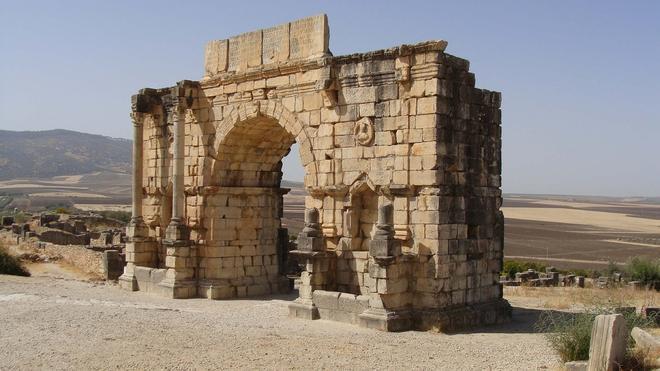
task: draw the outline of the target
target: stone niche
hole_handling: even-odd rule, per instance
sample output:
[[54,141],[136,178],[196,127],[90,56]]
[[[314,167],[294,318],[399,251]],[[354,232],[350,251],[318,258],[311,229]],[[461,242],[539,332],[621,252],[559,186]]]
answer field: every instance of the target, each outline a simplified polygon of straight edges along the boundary
[[510,318],[510,305],[503,299],[499,277],[503,255],[503,217],[501,211],[501,93],[475,88],[475,78],[468,61],[445,53],[446,41],[432,41],[346,56],[333,56],[329,49],[328,17],[320,15],[207,43],[203,78],[199,81],[182,81],[170,88],[142,89],[133,97],[134,157],[133,214],[126,251],[127,264],[120,281],[124,288],[153,292],[176,298],[200,297],[223,299],[279,293],[290,289],[280,267],[282,188],[281,160],[296,142],[305,172],[305,227],[300,234],[296,254],[303,267],[298,299],[290,304],[291,317],[336,320],[382,330],[433,329],[451,331],[468,326],[497,323]]

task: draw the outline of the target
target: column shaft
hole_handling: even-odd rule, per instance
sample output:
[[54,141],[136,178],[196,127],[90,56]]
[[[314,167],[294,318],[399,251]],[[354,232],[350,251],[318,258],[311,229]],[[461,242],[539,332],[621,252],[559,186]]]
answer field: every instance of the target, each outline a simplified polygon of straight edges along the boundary
[[132,217],[134,220],[138,220],[142,218],[142,203],[143,197],[142,193],[143,175],[143,122],[141,113],[132,113],[133,127],[133,145],[132,164],[133,168],[132,191]]
[[184,180],[183,176],[184,168],[184,140],[185,130],[184,113],[179,111],[179,107],[175,107],[174,112],[174,132],[173,155],[173,191],[172,214],[172,220],[182,221],[183,216],[184,198]]

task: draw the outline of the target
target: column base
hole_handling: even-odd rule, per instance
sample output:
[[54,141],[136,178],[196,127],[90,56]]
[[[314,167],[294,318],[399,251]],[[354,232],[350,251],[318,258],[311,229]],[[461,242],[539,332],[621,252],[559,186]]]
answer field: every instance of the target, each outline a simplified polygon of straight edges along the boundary
[[129,274],[123,273],[118,279],[118,281],[120,288],[129,291],[138,291],[138,284],[137,279],[133,274]]
[[201,280],[198,285],[198,297],[205,298],[214,300],[231,299],[237,297],[237,291],[235,286],[233,286],[228,282],[221,282],[214,280]]
[[144,238],[148,237],[149,229],[147,225],[143,221],[142,217],[132,217],[127,226],[127,236],[130,238]]
[[190,232],[187,226],[179,219],[172,219],[166,230],[165,235],[165,239],[163,240],[170,241],[188,241],[190,236]]
[[394,332],[406,331],[412,329],[413,323],[411,315],[409,311],[387,311],[383,309],[368,309],[359,315],[359,326],[379,330],[381,331]]
[[289,304],[289,317],[294,318],[298,318],[310,320],[315,320],[320,318],[319,314],[318,309],[310,300],[309,302],[297,299],[295,301]]
[[169,280],[166,279],[157,284],[157,288],[158,294],[167,298],[180,299],[193,298],[197,297],[197,285],[196,281],[192,280],[181,281]]

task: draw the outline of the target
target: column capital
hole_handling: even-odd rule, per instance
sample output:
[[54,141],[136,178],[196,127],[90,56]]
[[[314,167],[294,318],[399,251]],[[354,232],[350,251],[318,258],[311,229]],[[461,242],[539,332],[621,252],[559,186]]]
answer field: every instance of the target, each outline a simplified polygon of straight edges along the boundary
[[143,126],[144,120],[146,116],[146,114],[141,112],[132,111],[130,114],[131,120],[133,124],[133,126],[138,127],[139,127]]
[[172,112],[176,114],[184,114],[185,112],[189,107],[188,100],[184,97],[175,97],[173,100],[173,104],[174,104]]

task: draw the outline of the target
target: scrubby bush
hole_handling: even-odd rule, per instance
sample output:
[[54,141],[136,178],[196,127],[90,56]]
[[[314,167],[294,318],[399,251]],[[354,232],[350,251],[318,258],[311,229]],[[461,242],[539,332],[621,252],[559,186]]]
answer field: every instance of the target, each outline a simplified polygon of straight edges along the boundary
[[30,276],[30,273],[24,268],[19,260],[14,256],[10,255],[2,245],[0,245],[0,274],[4,274],[22,276]]
[[593,321],[595,317],[592,313],[561,313],[549,311],[543,312],[537,324],[538,331],[546,332],[546,337],[552,347],[558,354],[563,362],[565,362],[588,359],[591,332]]
[[636,281],[640,281],[645,284],[653,284],[660,281],[660,259],[653,259],[641,257],[633,257],[627,263],[626,268],[626,272],[631,279]]
[[[542,313],[536,325],[537,330],[544,333],[551,346],[558,354],[563,362],[587,360],[589,356],[589,349],[591,338],[592,327],[596,316],[602,314],[613,314],[615,309],[607,307],[594,307],[583,313],[572,313],[548,311]],[[632,356],[630,351],[634,345],[634,341],[630,335],[630,331],[635,327],[651,327],[656,326],[655,318],[646,318],[642,317],[636,313],[623,313],[626,322],[626,326],[628,333],[628,340],[629,356]]]

